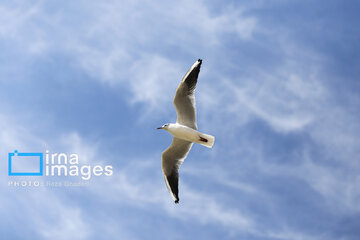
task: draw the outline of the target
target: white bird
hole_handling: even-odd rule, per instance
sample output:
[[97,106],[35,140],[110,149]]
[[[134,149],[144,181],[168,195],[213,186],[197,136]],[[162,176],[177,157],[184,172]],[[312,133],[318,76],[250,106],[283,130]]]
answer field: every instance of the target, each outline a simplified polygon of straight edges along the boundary
[[173,101],[177,114],[177,118],[176,123],[168,123],[156,129],[163,129],[169,132],[173,135],[173,140],[171,144],[162,154],[162,168],[167,187],[175,203],[179,203],[178,189],[179,173],[179,169],[184,160],[187,156],[194,142],[210,148],[213,146],[216,137],[197,131],[195,98],[194,93],[202,62],[201,58],[195,62],[187,73],[186,73],[178,87]]

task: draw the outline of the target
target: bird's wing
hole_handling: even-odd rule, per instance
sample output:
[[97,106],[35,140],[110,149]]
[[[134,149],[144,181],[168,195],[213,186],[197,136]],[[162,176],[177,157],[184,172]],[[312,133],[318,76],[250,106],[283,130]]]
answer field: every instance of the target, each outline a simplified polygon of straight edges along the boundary
[[177,123],[184,125],[197,130],[196,118],[196,114],[195,97],[194,93],[202,61],[200,58],[199,60],[194,63],[190,69],[185,75],[182,80],[177,89],[176,92],[173,103],[175,107],[177,114]]
[[166,184],[169,191],[175,203],[179,203],[178,190],[179,170],[180,166],[186,157],[190,150],[192,146],[191,142],[180,139],[174,137],[172,142],[170,146],[162,153],[162,168],[164,175]]

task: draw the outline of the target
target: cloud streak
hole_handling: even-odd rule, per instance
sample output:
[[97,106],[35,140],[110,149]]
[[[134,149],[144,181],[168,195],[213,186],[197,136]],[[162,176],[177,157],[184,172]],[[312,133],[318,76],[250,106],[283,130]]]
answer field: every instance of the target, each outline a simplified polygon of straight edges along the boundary
[[[358,61],[354,55],[355,45],[344,31],[353,28],[356,17],[350,11],[342,15],[339,5],[331,1],[326,5],[296,1],[291,3],[271,1],[266,3],[245,1],[240,3],[194,2],[185,0],[174,3],[146,1],[72,2],[60,4],[42,1],[5,3],[0,4],[0,130],[0,148],[3,157],[12,150],[35,151],[77,152],[85,164],[108,163],[114,165],[114,177],[98,178],[87,187],[70,189],[13,189],[3,185],[1,192],[2,233],[18,239],[33,235],[35,239],[56,238],[96,239],[120,237],[126,239],[161,238],[165,236],[216,239],[354,239],[358,232],[359,164],[357,160],[360,148],[359,101],[354,63]],[[160,161],[161,152],[169,143],[171,137],[158,134],[153,129],[162,123],[176,118],[172,100],[177,84],[192,62],[200,57],[204,59],[197,90],[198,124],[201,129],[217,136],[216,146],[209,152],[195,145],[181,169],[181,206],[174,206],[164,185]],[[23,232],[8,232],[20,224],[24,227]],[[0,178],[6,183],[9,177],[1,171]],[[6,161],[1,161],[2,169],[7,169]],[[342,28],[338,22],[347,22]]]

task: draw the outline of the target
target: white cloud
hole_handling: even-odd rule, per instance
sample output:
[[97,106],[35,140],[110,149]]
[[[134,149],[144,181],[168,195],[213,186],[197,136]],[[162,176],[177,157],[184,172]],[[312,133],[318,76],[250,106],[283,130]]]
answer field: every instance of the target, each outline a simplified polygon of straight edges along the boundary
[[146,102],[151,108],[155,108],[158,106],[164,106],[164,103],[171,103],[178,84],[181,78],[178,73],[181,72],[176,63],[160,56],[150,55],[151,56],[146,56],[136,61],[133,65],[129,72],[132,77],[128,82],[134,94],[133,102]]
[[[295,40],[280,31],[260,29],[260,24],[255,17],[244,16],[245,9],[225,9],[215,13],[208,8],[205,2],[186,1],[158,4],[154,2],[131,1],[127,3],[107,2],[88,3],[85,9],[73,7],[74,13],[64,10],[48,13],[46,9],[46,2],[39,2],[35,5],[16,5],[12,7],[0,6],[0,37],[25,51],[30,56],[59,52],[70,57],[73,65],[93,78],[111,86],[121,86],[131,93],[130,103],[142,102],[152,110],[160,111],[170,105],[175,88],[190,63],[182,63],[183,58],[207,52],[221,46],[222,38],[227,35],[236,35],[238,41],[250,41],[259,30],[264,34],[274,34],[279,41],[276,46],[281,46],[285,64],[266,73],[260,69],[254,69],[254,73],[244,79],[224,75],[212,84],[204,84],[198,95],[201,112],[200,121],[207,120],[203,126],[210,129],[209,123],[223,136],[255,118],[261,119],[279,134],[299,132],[310,137],[318,153],[328,156],[323,160],[338,164],[339,170],[309,160],[302,162],[296,168],[266,163],[263,149],[254,147],[250,151],[266,174],[287,175],[301,179],[322,196],[331,207],[341,206],[341,211],[348,212],[360,211],[356,204],[359,198],[358,157],[360,128],[357,117],[344,106],[333,99],[334,92],[327,88],[327,83],[320,71],[324,61],[317,54],[295,45]],[[133,166],[137,171],[126,169],[117,170],[112,178],[104,178],[85,190],[97,194],[105,192],[109,196],[105,201],[116,206],[128,204],[141,208],[155,207],[165,211],[169,216],[187,221],[191,219],[204,224],[214,225],[219,224],[228,230],[254,233],[280,239],[310,239],[306,236],[289,230],[269,232],[261,231],[261,223],[254,223],[251,214],[240,211],[237,207],[224,205],[220,196],[198,191],[186,184],[181,185],[184,200],[180,209],[172,203],[165,187],[160,170],[156,177],[143,178],[147,170],[142,159],[136,159],[140,164]],[[31,226],[35,226],[41,236],[54,236],[59,239],[71,234],[75,225],[79,230],[77,238],[88,238],[91,227],[84,218],[81,207],[66,205],[56,193],[45,189],[38,197],[33,196],[33,201],[39,201],[38,211],[42,205],[46,206]],[[37,149],[49,145],[36,137],[24,127],[13,125],[11,120],[0,116],[0,126],[3,130],[0,134],[1,152],[12,151],[14,146],[20,149]],[[86,142],[77,132],[63,134],[58,141],[52,142],[52,147],[60,147],[71,152],[78,152],[83,159],[92,162],[100,161],[98,144]],[[226,174],[218,173],[213,180],[222,185],[251,194],[259,194],[257,189],[250,184],[230,182]],[[51,228],[51,223],[59,224],[59,231],[40,230],[43,225]],[[217,68],[203,71],[201,76],[216,76]],[[184,54],[175,61],[170,59],[175,48]],[[48,222],[45,217],[53,206],[56,210],[50,214],[57,220]],[[15,209],[11,202],[3,198],[6,208]],[[30,208],[27,202],[22,202],[24,210]],[[50,206],[44,199],[50,199],[55,203]],[[249,147],[244,140],[242,148]],[[1,178],[5,180],[6,176],[1,173]],[[108,184],[115,180],[116,184]]]
[[[165,3],[159,5],[154,2],[134,2],[128,5],[124,9],[124,5],[111,2],[101,4],[97,11],[105,12],[108,14],[95,14],[94,24],[90,24],[84,29],[78,29],[87,34],[68,46],[69,50],[76,53],[75,57],[86,71],[99,80],[112,84],[121,84],[133,94],[132,102],[143,102],[154,110],[161,110],[161,101],[165,99],[169,100],[167,94],[175,94],[168,89],[174,89],[188,68],[180,69],[178,61],[171,60],[167,55],[170,53],[162,53],[156,50],[158,45],[169,46],[169,51],[173,48],[184,48],[184,51],[192,54],[201,51],[207,46],[217,44],[224,33],[233,33],[246,40],[250,38],[256,26],[256,19],[249,17],[243,17],[243,10],[229,9],[219,14],[211,14],[205,3],[188,1],[187,0],[169,4]],[[103,36],[98,45],[91,44],[91,39],[97,36]],[[153,18],[154,13],[158,14],[157,18]],[[153,49],[144,46],[153,45]],[[191,66],[192,62],[182,66]]]
[[89,143],[85,143],[83,139],[81,137],[77,132],[73,132],[69,133],[66,133],[59,137],[59,142],[57,147],[60,147],[65,149],[69,154],[74,153],[78,154],[81,158],[81,162],[86,163],[99,163],[103,161],[103,160],[100,155],[97,154],[98,150],[98,143],[96,142]]
[[320,105],[324,100],[324,88],[318,80],[313,78],[306,78],[290,73],[275,74],[271,77],[270,74],[257,76],[262,79],[245,79],[241,87],[229,81],[225,80],[225,86],[229,91],[233,93],[233,101],[229,103],[223,103],[228,109],[236,115],[253,115],[265,121],[276,130],[281,132],[296,131],[301,130],[316,119],[317,112]]
[[[76,206],[68,204],[51,189],[43,187],[39,188],[35,187],[30,187],[23,191],[11,186],[1,187],[1,192],[0,196],[3,207],[1,211],[3,216],[2,220],[7,221],[11,219],[16,222],[16,227],[19,224],[26,223],[27,227],[41,236],[45,238],[62,239],[70,238],[81,239],[86,239],[88,235],[89,229],[82,216],[81,209]],[[46,145],[44,141],[34,136],[29,130],[22,126],[17,125],[10,117],[0,116],[1,120],[0,152],[2,156],[6,156],[9,151],[13,151],[15,148],[21,152],[38,150],[42,150]],[[6,183],[9,181],[20,181],[27,180],[20,177],[8,177],[6,171],[0,171],[0,179]],[[7,161],[1,161],[2,170],[7,169]],[[40,178],[32,178],[32,180],[36,180],[40,181]]]
[[267,158],[257,159],[257,165],[259,170],[264,174],[272,176],[284,176],[299,179],[309,186],[311,188],[322,196],[321,201],[330,209],[339,214],[345,214],[359,212],[360,209],[357,203],[360,197],[360,190],[359,186],[360,180],[357,170],[349,171],[349,168],[345,165],[340,165],[336,168],[336,163],[329,164],[325,160],[325,162],[313,159],[308,149],[304,149],[300,157],[302,161],[298,164],[283,164],[281,165],[269,162]]
[[[183,49],[184,53],[196,56],[193,60],[208,46],[219,44],[223,34],[234,34],[243,40],[250,39],[256,27],[256,18],[244,16],[244,9],[227,8],[217,13],[210,11],[205,2],[196,2],[185,0],[174,3],[165,3],[159,4],[155,2],[132,1],[119,3],[115,1],[87,3],[86,9],[72,7],[75,14],[62,10],[48,12],[49,7],[46,2],[39,2],[34,5],[29,5],[16,4],[12,7],[3,6],[0,8],[1,18],[7,25],[1,29],[1,36],[7,40],[16,39],[16,43],[26,49],[29,55],[44,54],[60,52],[65,55],[69,55],[76,65],[95,79],[111,85],[119,83],[133,95],[132,101],[138,101],[146,103],[153,107],[162,99],[162,92],[168,92],[168,87],[174,85],[169,81],[174,80],[177,84],[185,72],[179,70],[179,63],[169,59],[172,49]],[[86,18],[86,25],[81,21],[73,21],[69,26],[69,19],[80,17]],[[167,47],[169,52],[164,52],[157,49],[159,45]],[[183,66],[191,66],[191,62]],[[154,14],[158,15],[155,19]]]
[[[126,165],[120,169],[115,169],[114,175],[110,177],[99,178],[83,189],[84,193],[107,196],[101,200],[114,206],[129,205],[149,211],[153,209],[162,209],[173,218],[178,218],[183,221],[194,220],[201,224],[221,224],[224,228],[236,233],[240,231],[252,231],[253,226],[250,218],[236,210],[222,204],[215,196],[208,193],[200,193],[185,184],[181,184],[181,192],[184,199],[180,207],[174,204],[166,188],[161,171],[159,159],[157,154],[155,158],[148,162],[141,159],[130,159]],[[12,197],[19,198],[17,204],[24,213],[24,217],[30,221],[32,228],[45,238],[63,239],[69,236],[78,239],[86,239],[92,235],[90,222],[85,220],[83,214],[84,208],[78,205],[67,204],[68,198],[58,195],[64,193],[64,189],[56,189],[41,187]],[[94,164],[103,161],[104,155],[98,153],[97,144],[87,142],[77,133],[72,132],[58,137],[54,136],[50,144],[45,144],[52,149],[58,148],[66,152],[77,152],[81,159]],[[20,134],[13,129],[20,129],[18,125],[10,124],[6,117],[2,117],[2,124],[6,126],[1,142],[1,152],[8,152],[7,147],[18,146],[20,150],[44,147],[42,140],[35,137],[29,130],[23,129]],[[13,209],[14,207],[10,201],[4,201],[5,209]],[[6,193],[1,196],[9,195],[9,189],[1,189]],[[150,177],[148,172],[154,172],[156,168],[157,173]],[[6,177],[3,171],[1,179],[5,182]],[[11,213],[5,211],[6,216]]]
[[[181,173],[187,175],[191,175],[194,177],[198,177],[202,179],[206,179],[207,182],[212,182],[216,184],[219,184],[224,187],[229,187],[247,194],[254,194],[258,197],[261,197],[262,193],[253,185],[245,179],[241,178],[241,176],[245,175],[245,170],[236,170],[236,176],[239,180],[234,177],[234,172],[225,169],[218,163],[213,162],[210,164],[206,163],[200,164],[202,163],[194,163],[193,161],[191,167],[183,165],[181,169]],[[199,177],[199,169],[201,169],[201,174]],[[209,159],[206,160],[209,161]]]
[[[46,190],[43,195],[44,200],[40,202],[38,201],[39,196],[35,197],[32,202],[37,201],[37,210],[41,210],[41,214],[35,215],[35,219],[36,228],[44,239],[66,239],[70,238],[75,239],[88,239],[88,237],[91,233],[91,228],[86,222],[83,218],[80,208],[76,207],[68,206],[69,204],[61,201],[59,197],[52,195],[54,194],[49,194],[49,190]],[[23,206],[24,207],[29,205],[24,203]],[[49,222],[48,218],[53,220]]]
[[[127,165],[121,169],[116,171],[111,179],[103,179],[90,189],[95,194],[111,193],[108,198],[104,199],[106,204],[115,205],[121,204],[133,206],[150,211],[162,212],[164,209],[170,217],[186,221],[190,219],[198,223],[207,225],[220,224],[227,230],[235,233],[244,232],[255,232],[255,227],[250,217],[238,211],[238,209],[223,205],[218,197],[215,193],[200,192],[196,190],[184,183],[181,183],[180,188],[182,199],[180,205],[174,204],[166,188],[160,166],[158,169],[160,159],[156,155],[155,159],[151,158],[146,161],[139,159],[130,159]],[[156,173],[149,177],[149,172]]]
[[307,156],[304,156],[305,161],[298,171],[297,176],[307,182],[313,189],[321,194],[324,198],[324,202],[332,207],[345,213],[349,212],[351,213],[356,212],[360,212],[360,208],[358,205],[358,201],[360,198],[360,187],[359,189],[360,179],[356,171],[354,172],[349,171],[345,168],[338,168],[317,164]]
[[35,15],[39,13],[39,11],[38,6],[26,6],[19,4],[18,8],[12,9],[7,7],[1,6],[0,7],[0,36],[9,38],[13,38],[18,39],[24,24],[28,21],[32,21],[31,20]]
[[238,209],[227,207],[220,203],[213,194],[196,191],[183,183],[181,187],[182,191],[183,200],[181,208],[171,205],[166,206],[167,211],[174,217],[182,219],[187,222],[190,219],[196,219],[202,223],[207,224],[220,224],[227,228],[231,232],[246,232],[253,233],[257,231],[255,224],[250,217],[238,211]]
[[356,160],[359,153],[360,145],[360,141],[358,137],[360,134],[360,124],[356,116],[352,110],[347,108],[334,100],[330,100],[326,105],[323,105],[321,111],[318,112],[318,116],[319,120],[316,125],[315,125],[309,129],[309,133],[314,141],[321,144],[324,155],[330,161],[334,161],[340,163],[341,165],[355,169],[360,169],[360,163]]
[[39,55],[46,51],[50,43],[46,33],[37,22],[41,22],[45,20],[44,18],[44,14],[42,11],[42,7],[40,3],[32,4],[31,3],[17,2],[19,3],[14,5],[17,7],[6,7],[5,4],[2,7],[0,4],[0,39],[5,40],[17,45],[17,49],[19,49],[25,55],[29,57],[35,55]]

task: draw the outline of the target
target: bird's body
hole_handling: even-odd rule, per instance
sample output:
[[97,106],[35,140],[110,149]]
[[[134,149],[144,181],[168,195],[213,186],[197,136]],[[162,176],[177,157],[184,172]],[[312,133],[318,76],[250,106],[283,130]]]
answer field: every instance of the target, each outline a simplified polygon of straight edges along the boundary
[[202,133],[197,130],[196,115],[195,98],[194,93],[202,62],[201,58],[193,64],[193,65],[185,75],[177,89],[173,102],[177,113],[177,119],[176,123],[165,124],[157,129],[164,129],[173,135],[173,139],[172,143],[162,154],[162,168],[164,175],[166,184],[176,204],[179,202],[178,191],[179,169],[182,163],[187,156],[191,148],[193,143],[198,143],[209,148],[213,146],[216,137]]
[[175,137],[186,141],[198,143],[207,147],[211,148],[214,141],[214,137],[210,135],[202,133],[192,128],[176,123],[170,123],[167,130],[169,132]]

